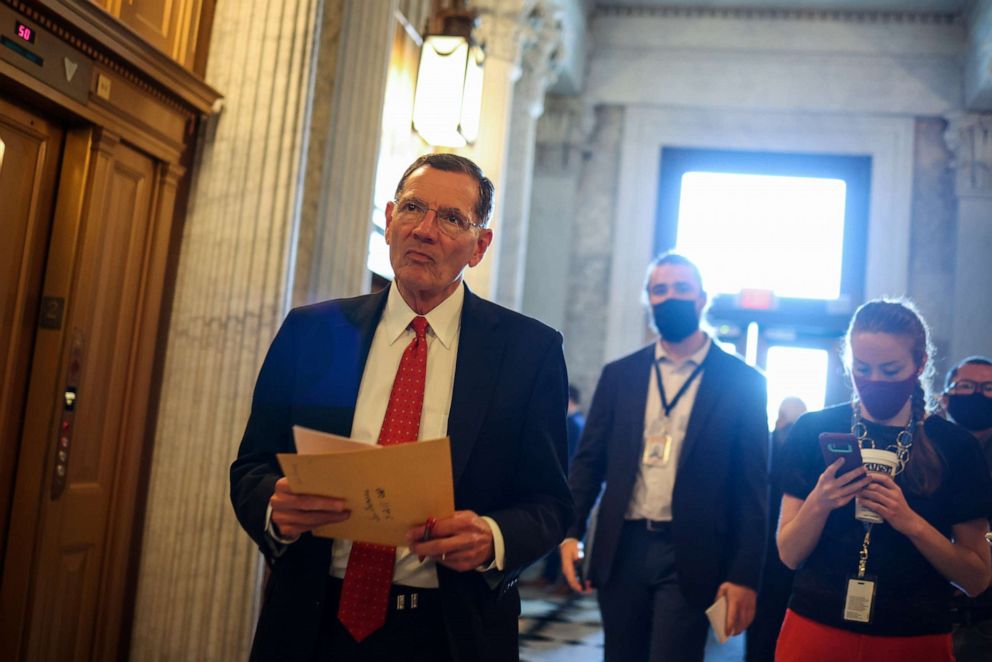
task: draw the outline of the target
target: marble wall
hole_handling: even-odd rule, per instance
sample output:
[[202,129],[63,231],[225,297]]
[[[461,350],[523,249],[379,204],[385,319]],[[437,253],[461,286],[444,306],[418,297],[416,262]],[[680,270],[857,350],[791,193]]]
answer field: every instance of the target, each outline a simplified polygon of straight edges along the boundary
[[245,424],[257,369],[289,303],[301,173],[304,157],[319,24],[329,27],[342,21],[342,3],[335,0],[247,0],[217,4],[206,79],[224,94],[224,109],[203,132],[181,245],[151,464],[130,655],[131,660],[246,660],[258,608],[261,565],[257,549],[235,520],[229,500],[228,470]]

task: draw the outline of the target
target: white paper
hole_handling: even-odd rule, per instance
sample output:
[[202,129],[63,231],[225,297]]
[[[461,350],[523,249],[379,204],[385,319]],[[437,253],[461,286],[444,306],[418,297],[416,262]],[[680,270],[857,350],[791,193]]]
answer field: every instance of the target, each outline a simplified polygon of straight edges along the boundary
[[297,453],[302,454],[317,454],[380,449],[383,447],[374,444],[359,442],[343,437],[310,429],[302,426],[294,425],[293,430]]
[[725,596],[720,596],[705,612],[708,618],[715,636],[720,644],[724,644],[728,639],[726,631],[727,609],[727,601]]

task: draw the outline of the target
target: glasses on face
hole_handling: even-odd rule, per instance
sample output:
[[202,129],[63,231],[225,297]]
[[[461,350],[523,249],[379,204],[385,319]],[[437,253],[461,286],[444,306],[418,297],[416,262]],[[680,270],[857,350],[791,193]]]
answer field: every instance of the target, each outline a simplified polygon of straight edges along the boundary
[[970,380],[960,380],[951,384],[948,390],[951,394],[958,395],[971,395],[980,392],[986,397],[992,398],[992,381],[981,382],[977,382]]
[[450,237],[456,237],[481,226],[481,224],[470,221],[464,213],[456,209],[448,208],[432,208],[414,197],[400,201],[395,201],[396,208],[394,214],[395,220],[405,226],[420,224],[429,211],[435,212],[436,224],[440,231]]

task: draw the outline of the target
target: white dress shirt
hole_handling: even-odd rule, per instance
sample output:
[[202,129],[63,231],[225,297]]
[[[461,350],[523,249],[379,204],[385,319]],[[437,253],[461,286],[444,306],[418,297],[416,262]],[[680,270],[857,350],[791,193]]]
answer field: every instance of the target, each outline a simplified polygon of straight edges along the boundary
[[[663,429],[671,438],[670,461],[664,466],[645,464],[642,458],[625,519],[646,519],[660,521],[672,521],[672,497],[679,457],[698,388],[703,376],[701,370],[666,417],[662,404],[655,371],[652,366],[649,381],[645,410],[644,431],[646,438],[651,432]],[[707,337],[702,347],[690,356],[677,362],[667,355],[659,339],[656,344],[655,359],[659,366],[666,398],[670,403],[688,379],[705,358],[713,342]]]
[[[409,323],[418,315],[405,302],[395,286],[390,286],[383,314],[374,334],[359,390],[351,434],[352,440],[376,444],[385,414],[393,383],[403,352],[416,335]],[[447,299],[425,315],[429,324],[427,339],[428,344],[424,399],[418,440],[446,437],[451,404],[465,289],[460,285]],[[432,589],[438,585],[435,563],[429,557],[422,562],[405,547],[397,547],[393,583]],[[334,539],[331,572],[335,577],[343,578],[352,545],[350,540]],[[491,518],[485,517],[493,531],[496,559],[492,567],[502,570],[504,553],[503,542],[498,525]]]

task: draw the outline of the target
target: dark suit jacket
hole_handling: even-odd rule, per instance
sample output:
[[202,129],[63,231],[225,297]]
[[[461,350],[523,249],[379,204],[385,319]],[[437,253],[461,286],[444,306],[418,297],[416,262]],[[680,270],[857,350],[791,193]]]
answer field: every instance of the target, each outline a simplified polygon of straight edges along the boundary
[[[767,504],[766,458],[768,437],[765,380],[758,372],[713,343],[707,357],[678,462],[672,505],[676,568],[683,594],[692,605],[705,609],[713,602],[719,584],[728,581],[758,589],[762,565]],[[582,539],[587,519],[605,480],[589,567],[590,580],[604,586],[609,580],[622,527],[640,465],[646,403],[655,348],[653,344],[605,366],[595,392],[578,452],[571,463],[570,484],[579,518],[567,536]]]
[[[565,421],[567,382],[560,334],[534,320],[480,299],[466,289],[448,428],[451,439],[455,506],[494,518],[506,541],[504,573],[454,572],[438,565],[442,608],[455,660],[506,660],[518,657],[517,625],[520,603],[515,585],[520,572],[561,540],[574,513],[563,470],[566,459]],[[350,435],[358,391],[373,336],[388,295],[383,293],[316,304],[291,311],[273,342],[258,377],[248,424],[236,459],[231,468],[231,497],[239,522],[260,547],[271,567],[251,659],[278,660],[309,659],[319,626],[325,582],[330,567],[332,541],[306,534],[278,555],[264,532],[266,507],[280,473],[275,453],[295,451],[290,427],[295,424],[346,436]]]

